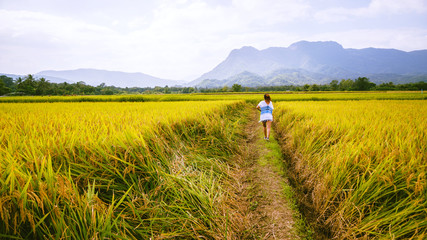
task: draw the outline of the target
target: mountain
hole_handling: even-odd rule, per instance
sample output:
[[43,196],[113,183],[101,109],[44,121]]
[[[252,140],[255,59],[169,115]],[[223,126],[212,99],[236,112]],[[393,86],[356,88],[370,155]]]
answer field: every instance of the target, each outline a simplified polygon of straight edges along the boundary
[[176,81],[157,78],[146,74],[140,73],[130,73],[115,71],[111,71],[91,69],[79,69],[75,70],[55,71],[43,71],[33,75],[38,78],[43,77],[48,80],[52,82],[64,82],[64,81],[69,83],[82,81],[89,85],[96,86],[101,85],[99,84],[104,83],[109,86],[124,87],[149,87],[162,86],[162,87],[167,85],[171,86],[180,84],[180,82]]
[[13,79],[16,79],[20,77],[24,77],[25,76],[15,74],[1,73],[0,74],[1,77],[3,75],[9,77]]
[[315,42],[301,41],[286,47],[273,47],[261,50],[248,46],[232,50],[228,57],[211,71],[204,74],[188,84],[202,87],[206,87],[223,84],[230,86],[236,83],[246,86],[271,85],[286,85],[321,84],[328,83],[332,80],[336,80],[361,77],[368,77],[375,83],[389,82],[402,83],[410,82],[415,79],[427,81],[427,50],[407,52],[394,49],[380,49],[376,48],[356,49],[345,49],[338,43],[332,41],[322,42]]
[[238,84],[248,86],[260,86],[264,85],[264,78],[256,74],[249,72],[246,71],[239,74],[233,76],[228,79],[224,80],[209,79],[205,79],[197,85],[198,87],[207,88],[217,88],[225,86],[231,86],[234,84]]

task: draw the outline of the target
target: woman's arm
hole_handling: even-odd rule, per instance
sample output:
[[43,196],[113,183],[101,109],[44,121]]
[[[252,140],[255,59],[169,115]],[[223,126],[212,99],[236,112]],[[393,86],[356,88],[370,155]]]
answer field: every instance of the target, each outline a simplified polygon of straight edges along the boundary
[[260,111],[261,111],[261,109],[259,105],[255,108]]

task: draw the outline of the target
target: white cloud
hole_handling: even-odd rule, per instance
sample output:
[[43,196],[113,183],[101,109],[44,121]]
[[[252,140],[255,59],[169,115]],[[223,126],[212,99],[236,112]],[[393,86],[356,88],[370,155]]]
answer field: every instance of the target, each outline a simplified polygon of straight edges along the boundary
[[343,45],[344,48],[356,48],[358,49],[371,47],[380,48],[393,48],[406,51],[409,51],[425,49],[425,44],[427,41],[427,29],[411,28],[406,29],[356,29],[339,32],[330,32],[317,34],[308,39],[313,41],[320,40],[333,40],[338,42]]
[[[165,1],[154,11],[153,16],[147,28],[131,33],[140,36],[133,39],[141,39],[142,46],[137,51],[148,53],[152,56],[156,55],[161,59],[163,64],[152,65],[153,72],[162,72],[162,66],[167,66],[171,71],[183,76],[180,72],[188,71],[192,68],[194,72],[201,74],[212,69],[217,64],[224,59],[231,50],[246,45],[252,45],[256,47],[268,47],[270,43],[276,45],[289,44],[284,40],[291,39],[291,35],[278,31],[268,31],[262,29],[281,22],[289,22],[304,16],[308,7],[299,1],[237,1],[233,1],[231,5],[217,5],[213,6],[204,1],[193,0],[180,3]],[[150,45],[149,49],[143,48],[145,44]],[[147,62],[144,66],[151,65]]]
[[314,18],[319,22],[324,23],[335,22],[339,22],[356,18],[373,18],[380,17],[384,15],[418,14],[427,13],[427,2],[424,0],[410,0],[400,1],[378,0],[372,0],[368,6],[359,8],[348,8],[340,7],[338,8],[334,7],[319,11],[315,11]]
[[[91,63],[101,59],[98,57],[109,51],[112,43],[120,40],[115,32],[105,27],[86,23],[78,20],[36,12],[22,11],[12,11],[0,10],[0,21],[5,24],[0,27],[0,34],[2,35],[1,46],[2,44],[1,52],[13,53],[13,57],[4,55],[5,60],[16,59],[8,64],[11,69],[18,68],[22,61],[33,61],[33,66],[40,66],[26,70],[31,72],[42,70],[39,68],[60,68],[61,64],[72,65],[76,66],[80,63]],[[12,48],[15,52],[10,52]]]
[[425,13],[427,10],[427,2],[424,0],[410,0],[400,1],[380,0],[372,0],[368,8],[370,13],[385,13],[392,14],[415,13]]
[[[51,0],[46,0],[26,5],[10,0],[5,0],[14,9],[1,9],[5,4],[0,7],[0,72],[17,73],[31,73],[48,69],[94,68],[135,72],[142,72],[162,78],[180,79],[190,75],[201,74],[210,70],[226,57],[231,50],[247,45],[262,49],[274,46],[287,46],[299,40],[332,40],[340,42],[346,47],[389,47],[405,49],[415,49],[426,48],[426,29],[422,28],[401,27],[387,30],[373,25],[371,29],[357,25],[360,19],[369,18],[376,21],[380,21],[378,16],[413,13],[417,14],[426,12],[426,3],[422,0],[396,1],[374,0],[364,7],[352,8],[337,8],[333,6],[325,6],[320,10],[314,9],[308,0],[179,0],[140,1],[124,0],[124,4],[119,5],[114,1],[91,1],[86,5],[82,0],[77,0],[64,6]],[[353,19],[355,25],[343,31],[339,21]],[[327,24],[323,33],[315,33],[318,21],[335,24]],[[80,5],[85,7],[79,11]]]
[[250,21],[258,21],[264,24],[274,24],[287,22],[291,22],[308,16],[308,11],[310,7],[305,1],[295,0],[284,0],[280,1],[274,0],[233,0],[233,4],[240,17],[244,18]]

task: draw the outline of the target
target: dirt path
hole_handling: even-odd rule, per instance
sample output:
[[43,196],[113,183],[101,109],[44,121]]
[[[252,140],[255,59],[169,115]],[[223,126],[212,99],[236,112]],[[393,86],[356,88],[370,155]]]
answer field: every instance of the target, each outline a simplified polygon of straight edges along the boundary
[[243,157],[241,167],[237,174],[240,182],[238,190],[241,211],[244,211],[242,220],[246,233],[242,235],[242,239],[300,239],[296,231],[293,217],[294,213],[290,206],[290,203],[285,195],[286,188],[290,188],[285,177],[286,171],[283,167],[283,158],[278,144],[274,137],[274,132],[270,137],[270,141],[263,140],[263,126],[258,122],[259,118],[259,114],[256,110],[251,113],[251,119],[246,128],[247,141],[243,147]]

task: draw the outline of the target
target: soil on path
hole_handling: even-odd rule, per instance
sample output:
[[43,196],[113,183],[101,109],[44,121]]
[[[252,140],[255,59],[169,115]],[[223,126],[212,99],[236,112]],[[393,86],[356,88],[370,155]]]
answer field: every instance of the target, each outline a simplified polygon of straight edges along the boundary
[[263,126],[258,122],[259,114],[256,110],[251,113],[251,119],[246,128],[246,134],[247,138],[246,143],[242,145],[241,168],[236,171],[235,177],[238,183],[236,188],[237,204],[240,208],[241,226],[243,233],[240,239],[300,239],[298,236],[294,227],[293,211],[284,194],[284,189],[288,184],[283,171],[277,167],[279,160],[279,166],[283,159],[279,146],[274,137],[274,132],[270,137],[269,141],[263,140]]

